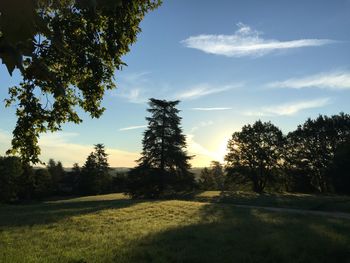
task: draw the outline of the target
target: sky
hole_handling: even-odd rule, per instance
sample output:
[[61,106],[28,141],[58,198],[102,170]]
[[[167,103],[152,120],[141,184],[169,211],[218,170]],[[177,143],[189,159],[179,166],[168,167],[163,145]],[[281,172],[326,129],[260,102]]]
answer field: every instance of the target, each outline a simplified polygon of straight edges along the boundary
[[[191,162],[194,167],[208,166],[212,160],[223,161],[228,140],[233,132],[240,131],[243,125],[253,123],[257,120],[270,121],[287,134],[308,118],[316,118],[319,114],[332,115],[341,112],[350,113],[350,0],[298,0],[294,1],[278,0],[221,0],[217,1],[173,0],[164,0],[162,6],[147,15],[140,25],[142,30],[131,50],[123,59],[128,65],[115,73],[117,89],[106,93],[103,103],[107,110],[100,119],[91,119],[87,114],[80,112],[84,122],[78,125],[65,123],[61,132],[44,134],[39,138],[42,151],[41,160],[45,162],[50,158],[62,161],[64,166],[69,167],[76,162],[82,165],[96,143],[104,143],[109,155],[109,162],[112,167],[133,167],[141,152],[143,132],[146,128],[147,102],[149,98],[178,100],[183,131],[186,136],[188,153],[195,156]],[[2,102],[0,114],[0,156],[10,147],[11,134],[16,122],[14,106],[6,108]],[[1,103],[7,96],[7,88],[19,83],[20,75],[17,70],[11,78],[2,64],[0,70],[1,83],[0,94]]]

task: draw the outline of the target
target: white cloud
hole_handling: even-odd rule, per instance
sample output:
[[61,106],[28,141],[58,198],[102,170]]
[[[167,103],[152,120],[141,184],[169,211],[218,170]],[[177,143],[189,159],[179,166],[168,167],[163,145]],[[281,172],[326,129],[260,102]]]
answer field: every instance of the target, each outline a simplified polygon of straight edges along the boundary
[[192,36],[180,42],[187,47],[197,49],[210,54],[223,55],[229,57],[256,56],[262,56],[275,51],[293,49],[305,47],[318,46],[334,43],[336,41],[328,39],[303,39],[286,41],[282,41],[271,39],[265,39],[261,37],[262,33],[255,30],[248,26],[241,23],[237,23],[238,29],[233,35],[205,35]]
[[183,100],[191,100],[199,98],[205,96],[209,95],[223,92],[231,90],[237,88],[241,87],[244,85],[242,83],[226,85],[222,86],[214,86],[209,84],[203,83],[205,84],[200,84],[192,87],[187,90],[181,92],[176,95],[175,94],[176,99]]
[[146,90],[142,88],[132,88],[125,90],[126,89],[121,90],[121,92],[117,94],[121,97],[124,98],[128,101],[132,103],[140,104],[148,102],[147,101],[149,96],[147,94]]
[[191,133],[195,132],[196,131],[200,128],[201,128],[213,125],[214,123],[214,122],[210,120],[208,121],[203,121],[198,124],[195,126],[191,128]]
[[250,111],[244,112],[244,115],[251,116],[286,116],[293,115],[303,110],[315,108],[320,108],[330,104],[330,98],[320,98],[318,99],[311,100],[305,101],[301,101],[271,106],[263,107],[260,109],[256,111]]
[[350,71],[335,71],[333,72],[326,72],[300,78],[293,78],[282,81],[272,82],[267,84],[267,87],[276,88],[291,88],[295,89],[310,88],[318,88],[334,90],[341,90],[350,89]]
[[143,72],[125,73],[121,75],[117,89],[112,91],[112,96],[117,96],[123,98],[132,103],[141,104],[146,103],[149,97],[152,97],[150,92],[151,92],[150,88],[145,88],[154,86],[148,76],[152,73],[147,71]]
[[132,126],[121,128],[120,127],[119,131],[124,131],[138,129],[146,128],[148,126],[146,125],[141,125],[137,126]]
[[176,87],[167,83],[154,83],[151,78],[148,78],[149,72],[142,72],[140,73],[131,73],[127,74],[121,78],[117,90],[113,90],[111,93],[112,96],[117,96],[125,99],[129,102],[139,104],[144,104],[148,102],[149,98],[155,98],[171,100],[191,100],[212,94],[219,93],[244,86],[244,82],[232,83],[225,85],[215,85],[207,83],[203,83],[187,87],[186,89],[180,90]]
[[219,111],[226,110],[230,110],[233,108],[227,107],[199,107],[197,108],[192,108],[192,110],[201,111]]

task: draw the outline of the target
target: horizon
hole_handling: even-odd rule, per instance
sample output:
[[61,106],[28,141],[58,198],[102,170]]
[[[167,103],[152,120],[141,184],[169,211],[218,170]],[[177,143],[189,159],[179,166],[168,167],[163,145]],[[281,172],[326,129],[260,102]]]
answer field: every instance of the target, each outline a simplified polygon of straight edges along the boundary
[[[209,1],[203,1],[200,6],[195,2],[183,1],[166,1],[157,9],[146,15],[141,24],[142,32],[138,35],[138,39],[124,59],[128,66],[115,73],[117,89],[107,92],[103,101],[106,111],[100,119],[92,119],[80,109],[83,122],[79,125],[65,124],[60,132],[43,134],[40,139],[42,150],[41,161],[46,162],[51,158],[62,163],[64,167],[72,167],[73,163],[83,164],[96,143],[103,143],[106,147],[111,167],[133,168],[142,148],[142,137],[146,124],[147,100],[152,97],[159,99],[180,100],[179,107],[183,130],[186,136],[188,154],[197,156],[191,162],[194,169],[209,166],[211,160],[223,161],[227,142],[233,132],[239,131],[243,125],[251,124],[257,120],[270,121],[281,129],[285,134],[295,129],[308,118],[316,118],[319,114],[332,115],[341,112],[350,113],[350,82],[349,53],[350,1],[319,1],[315,6],[311,0],[283,3],[279,1],[258,2],[252,1],[223,1],[219,4]],[[6,108],[2,102],[0,134],[0,156],[10,147],[11,134],[16,122],[15,107]],[[4,66],[0,65],[3,87],[0,92],[1,101],[8,97],[7,88],[20,82],[20,72],[16,70],[11,78]]]

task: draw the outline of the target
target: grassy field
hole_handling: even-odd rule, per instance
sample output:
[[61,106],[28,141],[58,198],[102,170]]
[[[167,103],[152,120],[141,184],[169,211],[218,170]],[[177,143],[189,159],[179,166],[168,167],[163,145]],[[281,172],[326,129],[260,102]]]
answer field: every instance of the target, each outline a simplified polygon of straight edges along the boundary
[[191,197],[199,201],[217,202],[224,203],[229,203],[241,205],[266,206],[272,207],[301,209],[319,211],[341,212],[350,213],[350,196],[320,195],[283,193],[277,194],[258,194],[251,192],[226,192],[222,193],[218,191],[207,191]]
[[[196,196],[191,200],[161,200],[157,201],[131,200],[120,194],[103,195],[22,205],[0,205],[0,262],[209,262],[350,262],[350,220],[279,212],[271,212],[258,209],[240,208],[235,207],[229,202],[242,201],[251,202],[251,196],[244,198],[243,194],[220,197],[218,192],[205,192]],[[262,202],[257,196],[254,205],[264,204],[271,205],[271,200]],[[312,196],[306,196],[303,208],[310,206]],[[290,201],[289,205],[296,206],[296,202]]]

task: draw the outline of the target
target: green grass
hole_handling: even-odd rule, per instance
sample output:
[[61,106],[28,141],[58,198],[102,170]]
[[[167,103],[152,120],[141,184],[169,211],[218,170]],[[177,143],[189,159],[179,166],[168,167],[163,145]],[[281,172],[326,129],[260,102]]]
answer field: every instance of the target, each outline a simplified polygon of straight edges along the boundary
[[341,212],[350,213],[350,196],[321,195],[301,194],[282,193],[278,194],[258,194],[251,192],[226,192],[222,193],[218,191],[207,191],[202,193],[196,194],[193,198],[198,201],[228,203],[242,205],[263,206],[285,208],[290,208],[310,210],[318,211]]
[[218,193],[206,192],[195,197],[200,201],[180,200],[160,200],[156,201],[130,200],[120,194],[76,198],[23,205],[0,205],[0,262],[143,262],[350,262],[350,220],[277,212],[271,212],[257,209],[237,208],[228,203],[205,202],[205,200],[217,200]]

